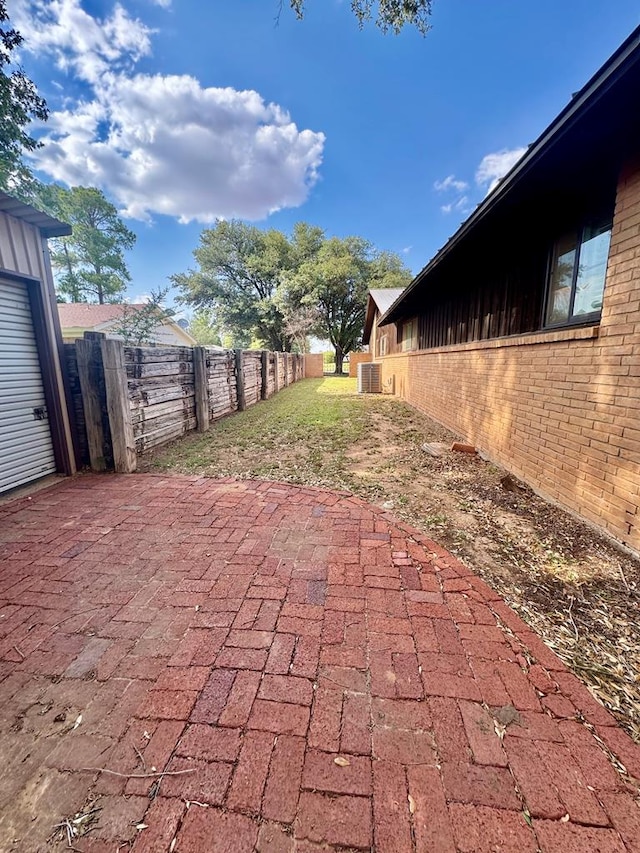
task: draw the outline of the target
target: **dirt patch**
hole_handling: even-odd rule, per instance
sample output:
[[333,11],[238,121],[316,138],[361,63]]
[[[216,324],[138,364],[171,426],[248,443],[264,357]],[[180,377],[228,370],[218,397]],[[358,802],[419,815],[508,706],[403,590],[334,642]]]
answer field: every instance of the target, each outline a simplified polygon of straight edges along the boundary
[[448,451],[436,458],[422,448],[425,443],[442,442],[448,446],[459,437],[399,401],[379,395],[355,396],[353,382],[335,379],[300,382],[268,402],[216,425],[210,435],[183,440],[148,460],[147,468],[196,472],[212,476],[259,477],[350,490],[423,530],[485,578],[591,688],[636,740],[640,742],[640,626],[636,617],[640,603],[640,564],[583,522],[537,496],[523,484],[504,479],[507,472],[476,456]]

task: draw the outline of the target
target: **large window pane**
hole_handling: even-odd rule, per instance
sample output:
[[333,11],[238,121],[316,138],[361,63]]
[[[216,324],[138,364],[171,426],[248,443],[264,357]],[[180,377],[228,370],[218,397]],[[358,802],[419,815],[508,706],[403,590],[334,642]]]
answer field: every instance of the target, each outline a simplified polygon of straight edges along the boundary
[[568,235],[561,239],[556,247],[552,269],[546,321],[547,325],[551,325],[568,322],[571,305],[571,295],[576,255],[576,235]]
[[580,249],[573,312],[573,316],[577,316],[601,312],[611,234],[610,225],[598,228],[588,228],[584,230]]
[[403,323],[402,328],[402,351],[408,351],[414,349],[414,341],[416,325],[415,319],[408,322]]

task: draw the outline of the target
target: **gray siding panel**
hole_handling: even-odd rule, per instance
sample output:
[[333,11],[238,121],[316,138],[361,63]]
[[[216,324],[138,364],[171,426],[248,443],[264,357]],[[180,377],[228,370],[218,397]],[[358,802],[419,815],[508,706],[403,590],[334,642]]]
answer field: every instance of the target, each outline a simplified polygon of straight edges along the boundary
[[10,271],[37,278],[44,282],[47,278],[42,255],[42,240],[38,229],[28,223],[23,222],[13,217],[0,213],[0,267]]
[[56,471],[56,467],[49,423],[48,419],[39,420],[34,417],[34,408],[46,409],[45,397],[27,290],[25,285],[0,279],[0,493]]

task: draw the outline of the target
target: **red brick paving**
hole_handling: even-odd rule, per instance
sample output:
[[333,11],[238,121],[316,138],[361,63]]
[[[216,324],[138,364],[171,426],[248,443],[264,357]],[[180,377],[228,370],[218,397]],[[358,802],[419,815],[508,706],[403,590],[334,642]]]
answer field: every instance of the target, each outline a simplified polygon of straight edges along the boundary
[[[259,850],[263,853],[329,850],[453,853],[640,853],[640,750],[578,680],[486,584],[435,543],[357,498],[327,491],[276,484],[179,477],[82,476],[0,508],[0,850],[43,851],[55,824],[92,803],[101,810],[94,830],[73,845],[85,853],[131,849],[137,853]],[[160,780],[145,773],[173,772]]]

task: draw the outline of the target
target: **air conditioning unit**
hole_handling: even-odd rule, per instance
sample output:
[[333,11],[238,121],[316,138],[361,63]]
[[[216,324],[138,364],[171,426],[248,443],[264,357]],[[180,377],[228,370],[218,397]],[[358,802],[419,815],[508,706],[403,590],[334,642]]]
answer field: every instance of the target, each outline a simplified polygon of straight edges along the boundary
[[359,394],[366,393],[382,393],[381,380],[381,364],[369,362],[360,362],[357,367],[357,391]]

